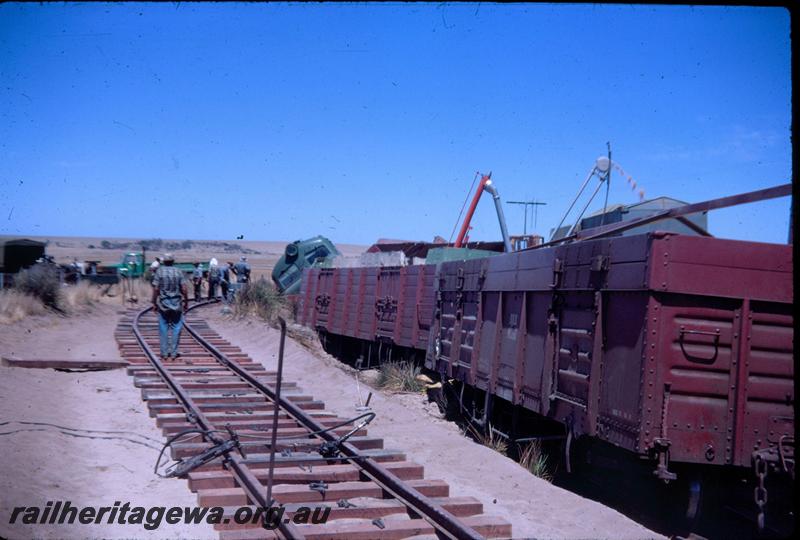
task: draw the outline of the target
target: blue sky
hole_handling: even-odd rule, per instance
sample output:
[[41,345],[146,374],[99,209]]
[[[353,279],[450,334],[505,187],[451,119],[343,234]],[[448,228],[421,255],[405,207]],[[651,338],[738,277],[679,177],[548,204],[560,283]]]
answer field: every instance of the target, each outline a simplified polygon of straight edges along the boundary
[[[503,200],[537,199],[548,204],[538,209],[538,229],[544,233],[557,223],[593,163],[611,141],[614,158],[650,197],[663,195],[694,202],[785,183],[791,180],[791,104],[789,14],[782,8],[520,4],[3,4],[0,14],[0,234],[217,239],[290,240],[322,233],[338,243],[371,243],[379,237],[431,240],[436,233],[448,238],[475,172],[491,172]],[[710,230],[718,236],[785,243],[790,216],[787,198],[711,213]],[[490,197],[485,197],[473,221],[472,239],[498,239],[499,233]],[[634,203],[639,198],[619,174],[613,176],[609,202]],[[522,208],[504,204],[512,233],[522,231]]]

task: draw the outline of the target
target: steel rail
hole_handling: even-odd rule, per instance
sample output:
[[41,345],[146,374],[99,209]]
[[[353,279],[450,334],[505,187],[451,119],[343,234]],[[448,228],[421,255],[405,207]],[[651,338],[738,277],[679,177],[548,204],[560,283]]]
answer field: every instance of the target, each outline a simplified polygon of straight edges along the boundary
[[[156,369],[165,383],[169,386],[180,402],[187,414],[187,420],[204,430],[209,431],[215,430],[213,423],[207,418],[198,406],[169,372],[158,357],[147,344],[138,327],[141,316],[153,309],[152,306],[142,310],[134,317],[132,326],[134,335],[151,363]],[[271,507],[271,501],[267,499],[264,487],[256,477],[249,469],[240,456],[233,454],[228,454],[224,461],[235,474],[240,484],[251,499],[261,508],[266,510]],[[277,533],[284,538],[291,540],[304,538],[303,534],[292,524],[279,519]],[[225,441],[212,432],[205,435],[217,445]],[[204,346],[210,345],[201,338],[185,323],[187,330]],[[192,305],[187,311],[203,306],[217,302],[217,299]],[[274,403],[276,409],[278,404]]]
[[[346,456],[347,460],[357,467],[384,490],[403,503],[411,510],[427,521],[444,536],[455,539],[479,539],[484,538],[476,531],[462,522],[450,512],[412,487],[403,482],[400,478],[371,458],[360,455],[358,449],[349,443],[339,444],[339,451]],[[328,431],[319,423],[298,406],[284,397],[276,396],[273,390],[258,380],[234,360],[229,358],[213,345],[200,336],[189,324],[184,324],[185,329],[223,365],[229,368],[245,381],[264,394],[274,403],[278,404],[299,423],[322,438],[328,442],[337,442],[337,437]],[[196,307],[206,304],[198,304]]]

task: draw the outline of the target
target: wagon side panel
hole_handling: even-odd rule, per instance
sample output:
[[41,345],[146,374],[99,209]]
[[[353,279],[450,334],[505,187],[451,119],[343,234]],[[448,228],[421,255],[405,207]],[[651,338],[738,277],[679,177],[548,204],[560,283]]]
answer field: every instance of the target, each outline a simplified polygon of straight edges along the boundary
[[376,319],[375,305],[377,293],[377,279],[379,268],[373,267],[366,267],[362,269],[362,276],[360,286],[359,317],[356,336],[362,339],[371,341],[375,339],[377,318]]
[[379,267],[376,273],[376,296],[374,304],[374,313],[377,338],[393,342],[398,321],[398,311],[400,307],[401,283],[401,267]]
[[315,327],[320,329],[329,331],[331,330],[332,314],[335,307],[335,289],[336,285],[335,280],[335,269],[329,268],[319,269],[318,278],[318,284],[316,294],[316,312]]
[[658,301],[658,325],[648,332],[648,339],[655,348],[656,374],[645,396],[652,413],[642,428],[651,430],[644,445],[652,444],[652,437],[665,437],[670,442],[670,459],[688,462],[750,466],[752,451],[777,447],[781,436],[794,433],[793,388],[792,266],[790,246],[675,236],[667,236],[654,241],[651,281],[654,299]]

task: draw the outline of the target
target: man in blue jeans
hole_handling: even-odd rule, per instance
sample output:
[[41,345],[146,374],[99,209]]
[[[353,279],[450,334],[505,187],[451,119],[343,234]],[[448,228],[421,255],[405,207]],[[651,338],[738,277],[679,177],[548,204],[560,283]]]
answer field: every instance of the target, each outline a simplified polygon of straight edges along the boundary
[[[152,300],[154,311],[158,313],[160,341],[160,352],[162,360],[175,359],[180,356],[178,349],[180,335],[183,324],[183,313],[188,307],[188,290],[185,277],[181,271],[174,266],[174,256],[170,253],[165,253],[161,264],[153,277],[152,283],[153,291]],[[172,334],[170,339],[169,333],[170,329]]]

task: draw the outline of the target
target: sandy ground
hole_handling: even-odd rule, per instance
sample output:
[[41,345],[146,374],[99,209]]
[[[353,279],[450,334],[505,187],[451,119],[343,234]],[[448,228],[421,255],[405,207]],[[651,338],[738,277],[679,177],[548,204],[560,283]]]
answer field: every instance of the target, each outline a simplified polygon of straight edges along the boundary
[[[514,538],[608,538],[621,539],[664,538],[614,510],[553,485],[530,474],[515,462],[463,436],[455,424],[442,419],[435,404],[428,404],[425,396],[417,394],[391,394],[375,391],[370,404],[377,417],[369,427],[370,434],[384,438],[386,449],[405,449],[410,459],[425,466],[427,478],[443,479],[450,485],[452,496],[474,496],[483,502],[485,513],[502,516],[513,524]],[[317,399],[324,401],[327,409],[343,416],[355,416],[359,397],[355,379],[340,362],[321,351],[312,352],[293,341],[287,340],[284,370],[286,379],[296,382]],[[203,315],[221,335],[238,345],[254,359],[274,370],[277,366],[278,332],[261,322],[232,320],[217,307],[204,308]],[[360,390],[364,400],[371,389],[361,384]]]
[[[158,453],[153,449],[125,441],[69,437],[47,427],[48,432],[22,432],[0,437],[0,538],[219,538],[211,525],[163,525],[151,532],[138,525],[37,525],[9,524],[12,509],[17,506],[45,506],[48,501],[71,501],[72,506],[113,506],[116,501],[134,506],[196,506],[196,498],[184,480],[158,478],[151,472]],[[122,369],[82,373],[66,373],[53,370],[0,367],[0,422],[19,421],[48,422],[74,428],[127,431],[163,440],[130,378]],[[118,317],[119,306],[99,305],[91,314],[66,319],[53,316],[33,317],[12,325],[0,325],[0,355],[27,358],[119,358],[113,333]],[[0,425],[0,433],[34,426]],[[82,341],[83,337],[92,335],[92,340]]]
[[[46,432],[24,432],[0,437],[0,537],[18,538],[218,538],[210,525],[162,525],[153,532],[136,525],[42,525],[8,524],[14,506],[44,506],[47,501],[70,500],[73,506],[111,506],[117,501],[130,502],[132,506],[196,506],[196,499],[183,480],[163,480],[152,474],[156,451],[125,441],[67,437],[50,429]],[[486,512],[504,517],[513,523],[515,538],[662,538],[617,512],[534,477],[511,460],[462,436],[455,425],[441,419],[434,405],[426,404],[423,395],[374,393],[371,404],[378,417],[370,427],[371,434],[383,437],[387,448],[405,449],[411,459],[426,466],[426,477],[443,479],[450,484],[452,495],[476,497],[482,501]],[[0,367],[0,422],[19,421],[49,422],[75,428],[128,431],[161,440],[161,435],[124,370],[79,373]],[[12,325],[0,325],[0,356],[52,358],[118,358],[113,332],[121,308],[115,305],[100,305],[87,315],[66,319],[53,316],[32,317]],[[286,375],[342,416],[354,414],[358,396],[355,380],[338,361],[318,351],[314,353],[290,340],[287,344]],[[214,306],[203,310],[214,328],[266,366],[275,366],[278,332],[258,321],[231,321]],[[9,432],[26,426],[3,425],[0,432]],[[96,336],[90,341],[81,342],[86,335]],[[364,399],[369,389],[361,386]]]

